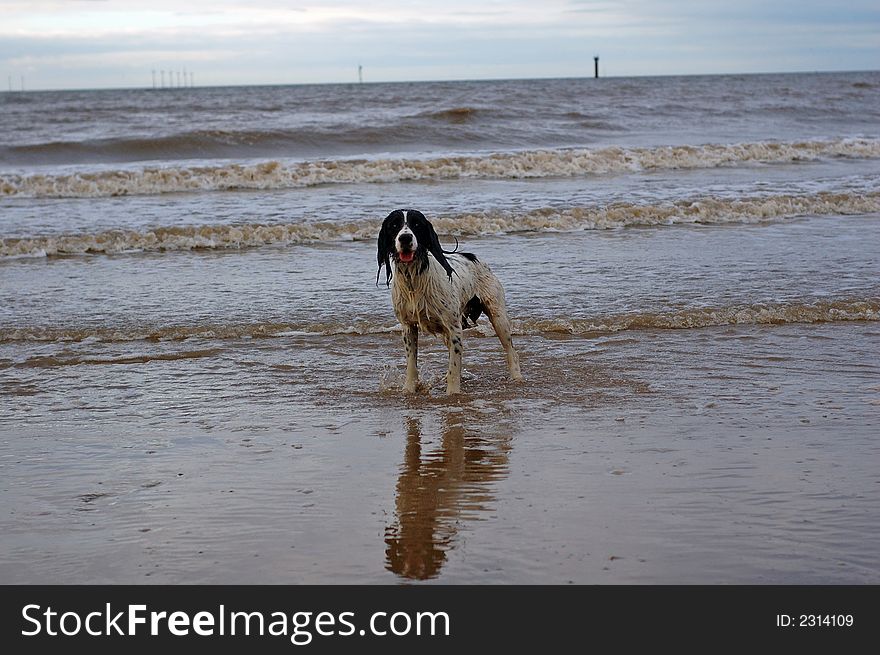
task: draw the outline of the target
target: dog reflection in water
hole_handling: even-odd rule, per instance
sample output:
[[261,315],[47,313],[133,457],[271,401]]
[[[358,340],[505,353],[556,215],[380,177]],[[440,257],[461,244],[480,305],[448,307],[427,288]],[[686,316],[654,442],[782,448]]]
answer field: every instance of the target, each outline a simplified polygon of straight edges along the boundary
[[403,577],[411,579],[429,579],[437,576],[446,559],[447,551],[453,547],[457,532],[463,520],[478,518],[494,500],[491,483],[507,474],[509,443],[506,437],[493,437],[491,441],[466,430],[459,414],[447,414],[444,420],[439,446],[424,452],[421,421],[417,418],[407,418],[407,438],[404,461],[397,484],[395,519],[385,530],[386,554],[386,568]]

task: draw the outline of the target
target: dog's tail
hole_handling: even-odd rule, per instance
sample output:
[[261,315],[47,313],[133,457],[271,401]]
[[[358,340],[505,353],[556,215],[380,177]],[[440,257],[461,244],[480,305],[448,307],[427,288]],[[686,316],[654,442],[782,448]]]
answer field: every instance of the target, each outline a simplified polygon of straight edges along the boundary
[[458,252],[459,246],[459,242],[457,238],[453,235],[452,235],[455,240],[456,244],[454,249],[452,251],[442,250],[443,253],[448,254],[454,254]]

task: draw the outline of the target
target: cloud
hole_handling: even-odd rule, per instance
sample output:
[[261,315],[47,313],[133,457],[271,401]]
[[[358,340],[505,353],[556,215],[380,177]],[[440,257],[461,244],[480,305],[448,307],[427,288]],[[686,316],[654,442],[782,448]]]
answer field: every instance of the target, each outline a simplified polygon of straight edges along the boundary
[[435,79],[590,75],[593,53],[601,54],[603,74],[691,73],[872,68],[880,59],[880,7],[858,0],[837,6],[812,0],[742,0],[738,3],[637,0],[547,0],[543,2],[508,0],[475,4],[472,0],[339,2],[282,2],[265,0],[115,1],[86,0],[3,2],[3,19],[0,23],[0,74],[28,74],[31,87],[149,85],[151,69],[178,67],[198,71],[200,84],[352,81],[361,62],[368,80]]

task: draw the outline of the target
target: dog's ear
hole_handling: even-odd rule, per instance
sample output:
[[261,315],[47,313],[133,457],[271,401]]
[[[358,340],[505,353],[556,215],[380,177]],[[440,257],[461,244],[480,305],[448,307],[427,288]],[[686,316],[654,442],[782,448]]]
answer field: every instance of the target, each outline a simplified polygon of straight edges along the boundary
[[428,237],[427,242],[427,248],[429,251],[445,270],[450,280],[454,270],[445,256],[444,251],[441,245],[437,234],[431,223],[422,215],[426,228],[426,232]]
[[390,282],[393,274],[389,259],[393,249],[393,237],[390,225],[394,212],[392,212],[384,220],[377,239],[377,251],[378,267],[376,281],[377,287],[383,265],[386,270],[386,285],[390,287]]

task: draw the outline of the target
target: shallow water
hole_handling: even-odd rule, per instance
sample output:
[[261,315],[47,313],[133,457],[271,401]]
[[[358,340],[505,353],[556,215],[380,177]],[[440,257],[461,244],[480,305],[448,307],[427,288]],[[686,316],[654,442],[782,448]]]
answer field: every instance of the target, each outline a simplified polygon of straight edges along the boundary
[[[596,583],[878,583],[880,376],[880,195],[877,73],[856,74],[511,82],[151,91],[2,94],[0,165],[0,489],[0,582],[33,582]],[[501,349],[486,319],[465,333],[463,394],[444,397],[446,356],[438,338],[424,338],[419,365],[425,389],[415,397],[403,394],[403,350],[386,287],[376,283],[375,235],[382,217],[396,207],[418,207],[433,221],[447,246],[479,254],[504,283],[525,383],[508,381]]]
[[730,326],[691,330],[653,330],[595,338],[530,336],[518,339],[527,381],[521,386],[504,380],[502,357],[493,339],[469,339],[464,396],[449,401],[440,396],[444,355],[435,346],[422,362],[432,393],[407,399],[396,388],[398,340],[388,334],[225,342],[222,352],[135,364],[82,363],[58,368],[50,385],[23,378],[14,393],[21,418],[14,432],[4,425],[4,580],[86,582],[391,582],[410,578],[458,582],[594,583],[769,582],[876,583],[877,491],[878,366],[876,325],[858,322],[836,325]]

